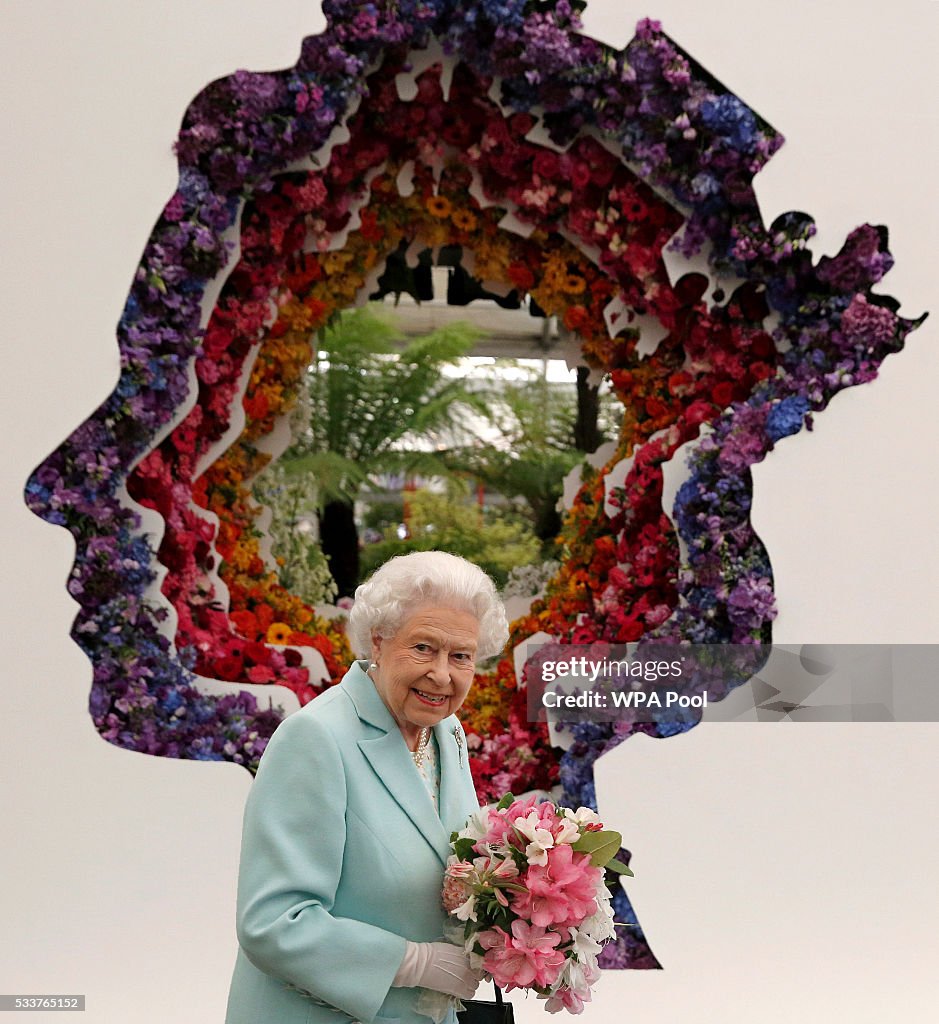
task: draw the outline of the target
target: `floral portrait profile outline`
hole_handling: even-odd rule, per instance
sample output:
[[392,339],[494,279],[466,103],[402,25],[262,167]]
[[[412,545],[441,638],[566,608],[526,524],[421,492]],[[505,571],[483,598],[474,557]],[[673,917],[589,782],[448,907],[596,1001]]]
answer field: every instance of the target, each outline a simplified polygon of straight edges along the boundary
[[[641,181],[683,212],[684,226],[675,248],[687,256],[707,246],[711,273],[743,282],[726,304],[703,299],[708,284],[690,276],[669,290],[680,297],[670,316],[703,303],[713,338],[735,318],[746,322],[749,352],[757,334],[771,337],[772,358],[753,359],[771,368],[741,395],[727,390],[694,396],[695,374],[677,366],[660,393],[646,393],[635,336],[630,350],[593,353],[646,422],[670,396],[682,402],[686,425],[709,429],[691,448],[689,470],[671,510],[662,510],[687,552],[677,573],[673,554],[645,551],[641,536],[629,534],[630,517],[644,515],[666,535],[671,527],[641,505],[641,494],[662,495],[662,468],[697,432],[664,425],[636,447],[622,487],[607,487],[601,474],[585,482],[574,517],[607,504],[619,531],[567,569],[541,612],[548,633],[575,642],[613,641],[635,632],[697,642],[767,642],[775,610],[769,557],[749,523],[752,467],[780,440],[801,430],[841,389],[874,379],[880,364],[919,322],[900,318],[895,300],[871,292],[892,264],[885,229],[865,225],[852,232],[839,254],[814,264],[805,243],[815,229],[809,217],[791,212],[764,226],[752,188],[753,177],[782,143],[782,137],[682,51],[651,21],[640,22],[633,40],[619,52],[580,33],[577,12],[564,0],[534,7],[518,0],[410,0],[388,5],[326,0],[327,30],[304,41],[298,65],[282,73],[239,72],[211,84],[189,105],[177,145],[180,181],[147,244],[118,328],[122,372],[114,392],[31,476],[25,493],[30,509],[74,535],[78,549],[68,588],[81,607],[72,634],[94,665],[90,710],[100,732],[119,746],[168,756],[256,763],[280,716],[246,691],[208,695],[193,685],[192,661],[178,655],[171,609],[152,595],[166,571],[156,556],[160,542],[123,491],[127,479],[184,414],[205,357],[204,298],[231,262],[227,241],[247,202],[263,201],[277,179],[326,147],[359,104],[369,103],[367,71],[438,42],[445,54],[463,63],[478,80],[495,82],[505,116],[531,116],[558,153],[568,152],[586,135],[600,139]],[[558,767],[566,803],[596,806],[592,764],[632,731],[595,725],[580,727]],[[670,599],[638,611],[630,582],[645,570],[664,583]],[[694,723],[662,721],[648,732],[665,737]],[[514,627],[517,643],[534,630],[530,621]],[[583,330],[587,324],[571,314],[570,327]],[[712,354],[705,337],[697,355]]]

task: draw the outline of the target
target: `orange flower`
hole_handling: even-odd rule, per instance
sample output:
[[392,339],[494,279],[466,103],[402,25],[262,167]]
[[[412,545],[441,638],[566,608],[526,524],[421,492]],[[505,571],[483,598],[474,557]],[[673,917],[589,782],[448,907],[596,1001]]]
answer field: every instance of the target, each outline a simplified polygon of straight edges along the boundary
[[453,211],[451,218],[453,223],[459,230],[466,231],[470,231],[474,230],[477,224],[477,220],[474,214],[468,210],[459,209]]
[[319,299],[311,296],[306,298],[304,305],[314,326],[319,326],[324,318],[329,307],[326,303]]
[[584,292],[586,287],[586,283],[583,277],[575,274],[569,274],[565,277],[563,289],[570,294],[576,295]]
[[266,642],[270,644],[283,645],[287,644],[290,640],[291,635],[293,631],[289,625],[281,622],[274,622],[268,629],[266,635]]
[[452,206],[449,200],[443,196],[435,195],[428,198],[426,205],[428,211],[432,216],[443,219],[449,216],[452,210]]

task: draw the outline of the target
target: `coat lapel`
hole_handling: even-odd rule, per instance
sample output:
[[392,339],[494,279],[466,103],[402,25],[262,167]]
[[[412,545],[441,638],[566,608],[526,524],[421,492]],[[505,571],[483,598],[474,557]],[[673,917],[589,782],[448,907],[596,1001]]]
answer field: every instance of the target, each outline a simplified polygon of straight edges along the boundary
[[380,782],[423,835],[443,864],[449,854],[449,834],[443,826],[423,781],[418,773],[398,727],[364,670],[357,662],[343,680],[342,684],[352,700],[360,719],[380,732],[376,735],[359,740],[358,745]]
[[451,716],[433,727],[439,749],[441,779],[439,803],[441,820],[448,836],[451,832],[460,830],[464,827],[475,802],[473,795],[468,792],[467,774],[468,754],[464,732],[455,717]]

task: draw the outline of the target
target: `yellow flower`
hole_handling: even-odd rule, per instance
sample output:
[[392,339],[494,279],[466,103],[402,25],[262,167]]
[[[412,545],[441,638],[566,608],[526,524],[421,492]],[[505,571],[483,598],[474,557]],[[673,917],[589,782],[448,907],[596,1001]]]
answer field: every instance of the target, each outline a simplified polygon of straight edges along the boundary
[[451,212],[452,206],[449,200],[445,196],[433,195],[426,202],[426,207],[429,213],[435,217],[440,218],[445,218],[449,216]]
[[583,293],[586,287],[586,283],[583,277],[575,274],[568,274],[565,279],[564,290],[570,294],[577,295]]
[[477,220],[475,216],[471,211],[463,209],[458,209],[453,211],[451,218],[455,226],[462,231],[470,231],[474,230],[477,224]]
[[290,635],[293,631],[290,626],[282,622],[273,622],[266,632],[266,642],[270,644],[281,645],[288,644]]
[[331,275],[335,273],[343,271],[354,258],[352,254],[346,250],[326,252],[322,260],[323,268],[327,275]]
[[251,562],[252,554],[242,545],[237,545],[233,550],[231,554],[230,561],[234,568],[241,571],[246,571]]

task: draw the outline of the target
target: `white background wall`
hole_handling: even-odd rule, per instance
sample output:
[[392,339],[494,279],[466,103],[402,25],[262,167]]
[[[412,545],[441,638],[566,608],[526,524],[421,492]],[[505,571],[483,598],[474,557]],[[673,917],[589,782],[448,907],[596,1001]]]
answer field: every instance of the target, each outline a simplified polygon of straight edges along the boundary
[[[0,8],[5,155],[2,165],[3,489],[0,578],[3,585],[2,794],[0,993],[86,993],[88,1024],[222,1021],[235,944],[232,922],[241,810],[250,777],[235,766],[176,762],[122,752],[98,739],[85,712],[91,668],[67,636],[75,608],[63,589],[74,551],[69,535],[30,516],[19,498],[27,473],[107,395],[118,375],[114,327],[143,244],[176,179],[170,146],[188,101],[207,81],[242,67],[272,69],[294,63],[302,37],[323,27],[313,0],[7,0]],[[819,220],[818,253],[835,251],[848,230],[865,220],[889,225],[897,265],[881,287],[902,300],[903,314],[934,313],[873,383],[837,397],[811,434],[788,440],[755,473],[755,522],[771,552],[782,611],[775,635],[780,642],[938,642],[936,485],[939,289],[935,288],[937,136],[935,99],[939,4],[925,0],[791,0],[787,3],[592,0],[587,31],[622,46],[642,15],[657,17],[676,40],[787,136],[788,143],[758,180],[764,214],[803,208]],[[795,726],[710,725],[666,742],[632,740],[604,761],[599,772],[601,811],[628,837],[637,876],[630,890],[664,972],[607,974],[588,1018],[599,1022],[760,1021],[925,1021],[937,996],[937,725],[818,725]],[[541,1008],[515,997],[521,1021],[534,1020]]]

